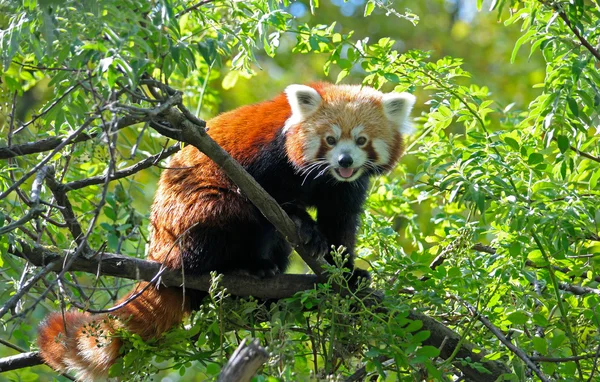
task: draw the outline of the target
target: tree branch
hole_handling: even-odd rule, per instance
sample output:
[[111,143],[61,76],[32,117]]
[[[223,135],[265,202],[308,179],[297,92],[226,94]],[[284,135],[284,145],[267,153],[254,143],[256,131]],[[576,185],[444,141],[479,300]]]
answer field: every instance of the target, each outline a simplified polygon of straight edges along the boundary
[[43,361],[40,356],[38,352],[28,352],[26,353],[22,353],[17,355],[0,358],[0,373],[4,372],[38,365],[43,364]]
[[83,230],[77,219],[72,207],[72,205],[66,194],[65,190],[62,186],[54,177],[54,169],[47,174],[46,182],[54,197],[54,199],[60,208],[58,210],[62,215],[66,225],[74,240],[78,246],[83,246],[81,250],[85,253],[89,253],[90,249],[87,243],[82,242],[84,235]]
[[573,25],[568,18],[568,17],[564,11],[558,4],[553,4],[552,7],[559,15],[566,25],[573,33],[584,47],[598,60],[600,61],[600,52],[584,37],[582,35],[578,28]]
[[[32,175],[36,172],[55,156],[62,148],[71,143],[73,143],[73,140],[80,136],[86,128],[88,128],[97,117],[95,116],[90,116],[81,126],[59,142],[50,153],[28,172],[15,182],[3,192],[0,195],[0,200],[6,197],[9,193],[13,191]],[[118,120],[114,125],[115,130],[134,124],[143,120],[144,119],[132,116],[127,116]],[[14,151],[15,146],[11,147]]]
[[249,382],[256,373],[259,368],[268,360],[268,352],[262,347],[257,339],[252,340],[248,345],[246,339],[244,339],[230,358],[227,363],[223,368],[218,378],[218,382]]
[[[8,147],[0,147],[0,159],[7,159],[25,155],[34,154],[53,150],[63,143],[68,137],[52,137],[29,143],[25,143],[20,145],[15,145]],[[73,144],[90,140],[98,136],[85,133],[81,133],[69,141],[68,144]],[[137,118],[129,117],[125,117],[117,126],[115,130],[124,128],[139,122]]]
[[[120,179],[134,174],[142,170],[157,164],[161,160],[166,158],[177,152],[181,149],[181,145],[177,144],[164,150],[160,153],[149,157],[131,166],[115,172],[111,175],[109,181]],[[76,190],[89,186],[103,183],[107,180],[105,175],[100,175],[89,178],[71,182],[61,185],[61,188],[67,191]]]
[[550,381],[539,369],[524,351],[512,344],[496,326],[486,317],[481,314],[469,303],[455,296],[450,296],[453,298],[462,303],[467,308],[471,315],[481,322],[486,327],[512,352],[517,356],[525,363],[527,367],[535,373],[541,381],[546,382]]
[[[184,280],[181,270],[164,269],[161,263],[108,253],[102,251],[92,258],[76,257],[68,271],[81,271],[98,275],[105,275],[135,280],[151,281],[158,272],[163,272],[160,278],[160,284],[179,287],[183,285],[187,288],[208,291],[211,284],[211,275],[204,275],[196,276],[186,275]],[[318,279],[313,275],[294,275],[286,274],[264,279],[238,275],[228,275],[223,278],[222,284],[231,294],[244,297],[251,296],[266,299],[279,299],[289,297],[300,291],[313,289]],[[15,247],[9,249],[11,253],[24,259],[37,266],[50,266],[50,271],[61,272],[72,254],[72,251],[62,251],[40,246],[30,246],[21,242],[22,250]]]

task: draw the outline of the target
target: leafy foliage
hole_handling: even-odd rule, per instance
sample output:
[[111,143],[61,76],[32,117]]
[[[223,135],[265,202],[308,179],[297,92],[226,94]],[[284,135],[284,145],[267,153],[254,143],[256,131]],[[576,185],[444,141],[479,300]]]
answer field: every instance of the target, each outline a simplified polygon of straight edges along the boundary
[[[255,380],[301,380],[350,375],[362,366],[383,380],[446,379],[457,374],[456,355],[443,359],[438,348],[422,344],[431,335],[407,315],[414,309],[432,315],[487,352],[486,358],[511,366],[507,380],[529,380],[535,378],[523,361],[480,322],[485,316],[548,375],[565,381],[597,378],[600,314],[599,279],[600,79],[600,6],[597,1],[491,1],[491,16],[503,22],[512,47],[503,57],[491,57],[501,70],[480,69],[462,50],[464,60],[421,49],[405,50],[390,32],[374,38],[359,28],[366,23],[418,28],[432,17],[385,1],[353,2],[361,26],[347,28],[347,19],[333,21],[329,7],[340,6],[311,1],[308,8],[303,3],[268,1],[68,1],[28,1],[3,3],[0,38],[2,66],[2,146],[17,146],[58,137],[66,145],[1,160],[0,171],[0,277],[8,288],[0,296],[3,304],[39,271],[8,253],[19,240],[81,251],[88,247],[142,257],[147,240],[148,208],[159,171],[155,168],[111,181],[109,177],[169,147],[167,140],[149,128],[142,119],[124,123],[124,119],[158,106],[144,82],[155,78],[183,92],[184,104],[198,115],[214,115],[230,94],[274,95],[271,81],[301,82],[306,57],[333,82],[360,82],[378,88],[417,93],[423,105],[403,163],[393,173],[374,182],[359,237],[360,263],[374,272],[373,286],[384,293],[385,314],[364,307],[360,299],[335,294],[328,284],[279,302],[231,299],[215,274],[210,300],[186,322],[187,329],[176,328],[157,341],[146,343],[124,332],[129,352],[111,369],[114,375],[140,380],[159,372],[201,380],[215,378],[242,337],[255,336],[271,351],[271,358]],[[3,338],[33,349],[35,326],[49,310],[80,305],[97,308],[112,305],[131,284],[109,276],[97,278],[73,272],[57,277],[48,275],[14,306],[12,318],[2,320]],[[42,186],[39,200],[49,203],[42,214],[27,215],[38,204],[31,193],[36,172],[46,165],[54,166],[56,178],[65,188],[86,241],[75,240],[74,227],[54,204],[56,196],[50,186]],[[518,94],[519,81],[511,81],[510,68],[541,63],[546,72],[529,94]],[[77,189],[78,180],[100,177],[97,183]],[[22,369],[9,377],[18,380],[32,377]],[[560,358],[559,362],[544,362],[544,357]],[[483,366],[465,358],[472,366],[483,370]]]

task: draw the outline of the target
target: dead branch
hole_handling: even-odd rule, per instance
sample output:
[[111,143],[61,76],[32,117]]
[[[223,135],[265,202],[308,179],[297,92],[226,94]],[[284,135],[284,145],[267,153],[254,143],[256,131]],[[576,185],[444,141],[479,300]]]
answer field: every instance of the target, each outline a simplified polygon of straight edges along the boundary
[[249,382],[256,373],[259,368],[268,360],[268,352],[262,347],[257,339],[252,340],[248,345],[246,339],[244,339],[230,358],[219,375],[218,382]]

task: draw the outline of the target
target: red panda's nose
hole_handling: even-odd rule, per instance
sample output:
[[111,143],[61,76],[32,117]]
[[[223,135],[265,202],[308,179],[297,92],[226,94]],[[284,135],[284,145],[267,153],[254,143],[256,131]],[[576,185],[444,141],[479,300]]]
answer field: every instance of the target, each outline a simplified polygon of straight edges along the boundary
[[347,153],[342,153],[338,158],[338,163],[341,167],[345,168],[349,168],[353,164],[353,160],[351,156]]

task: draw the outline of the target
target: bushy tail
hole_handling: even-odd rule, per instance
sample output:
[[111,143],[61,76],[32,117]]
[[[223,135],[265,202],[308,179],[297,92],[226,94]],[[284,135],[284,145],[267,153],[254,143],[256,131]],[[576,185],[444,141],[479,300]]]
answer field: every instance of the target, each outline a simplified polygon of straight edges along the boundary
[[[189,302],[184,300],[181,288],[169,288],[149,286],[144,292],[126,305],[110,314],[93,314],[77,312],[53,313],[40,325],[38,341],[41,356],[48,365],[60,372],[73,372],[78,380],[91,381],[106,378],[110,367],[118,357],[122,342],[114,334],[117,329],[125,329],[140,336],[145,340],[159,336],[174,325],[179,323],[189,311]],[[120,301],[124,301],[147,285],[141,282],[130,294]]]

